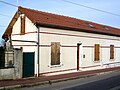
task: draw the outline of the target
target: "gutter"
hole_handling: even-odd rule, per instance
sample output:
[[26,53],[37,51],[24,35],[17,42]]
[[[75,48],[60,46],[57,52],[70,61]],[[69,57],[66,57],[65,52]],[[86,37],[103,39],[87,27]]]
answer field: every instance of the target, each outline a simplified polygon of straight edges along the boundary
[[37,26],[47,27],[52,28],[60,29],[64,30],[68,30],[80,32],[84,32],[98,34],[111,36],[115,36],[120,37],[120,34],[116,32],[112,33],[112,32],[108,30],[109,31],[104,30],[106,31],[103,30],[102,32],[98,30],[97,32],[96,28],[87,29],[83,27],[84,28],[75,28],[68,26],[63,26],[50,24],[41,22],[37,22]]
[[40,50],[39,52],[40,48],[39,50],[40,41],[39,37],[40,35],[39,34],[40,30],[40,26],[39,25],[38,26],[36,22],[35,24],[38,30],[37,31],[37,67],[36,65],[37,71],[37,77],[39,77],[39,66],[40,68],[39,64],[39,60]]

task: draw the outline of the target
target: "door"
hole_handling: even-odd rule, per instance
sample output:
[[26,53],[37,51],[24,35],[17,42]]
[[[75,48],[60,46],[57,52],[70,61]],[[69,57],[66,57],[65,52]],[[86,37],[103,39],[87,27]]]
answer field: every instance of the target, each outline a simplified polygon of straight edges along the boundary
[[23,77],[30,77],[34,76],[34,54],[36,53],[32,52],[24,52],[23,55]]
[[77,70],[79,70],[80,64],[80,45],[82,44],[78,43],[77,46]]

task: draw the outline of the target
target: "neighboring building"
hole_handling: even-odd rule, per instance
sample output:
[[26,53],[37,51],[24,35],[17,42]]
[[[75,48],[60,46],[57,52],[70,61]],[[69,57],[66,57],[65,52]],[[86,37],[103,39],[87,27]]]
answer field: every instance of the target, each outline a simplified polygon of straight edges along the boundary
[[3,39],[11,37],[13,47],[18,48],[22,47],[23,49],[23,77],[25,77],[37,75],[49,75],[60,74],[78,71],[83,71],[87,70],[100,69],[114,67],[120,66],[120,29],[108,26],[95,23],[78,19],[60,15],[48,13],[31,9],[24,8],[19,6],[18,10],[12,19],[6,30],[3,35]]

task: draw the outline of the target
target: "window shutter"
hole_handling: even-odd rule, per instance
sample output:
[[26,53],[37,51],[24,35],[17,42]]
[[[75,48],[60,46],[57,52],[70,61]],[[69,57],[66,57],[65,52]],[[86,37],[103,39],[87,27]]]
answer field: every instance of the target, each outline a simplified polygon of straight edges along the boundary
[[94,53],[94,61],[99,61],[100,59],[100,45],[99,44],[95,44]]
[[114,59],[114,45],[110,45],[110,59]]
[[25,33],[25,16],[21,16],[21,35],[24,35]]
[[51,42],[51,65],[59,65],[60,63],[60,42]]

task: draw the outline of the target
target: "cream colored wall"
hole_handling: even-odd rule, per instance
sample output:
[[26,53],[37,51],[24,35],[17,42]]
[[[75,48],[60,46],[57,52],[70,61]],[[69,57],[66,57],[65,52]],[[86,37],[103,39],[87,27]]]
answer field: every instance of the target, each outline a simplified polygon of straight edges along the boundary
[[[29,32],[33,32],[37,31],[37,29],[33,23],[26,17],[26,21],[25,24],[26,22],[25,29],[25,33],[27,34],[23,35],[20,35],[20,26],[21,22],[20,24],[20,18],[19,18],[13,27],[12,36],[12,40],[23,40],[32,41],[36,41],[37,43],[37,34],[35,33],[27,33]],[[32,45],[30,46],[34,45],[38,45],[36,43],[26,42],[19,42],[14,41],[12,42],[14,46],[15,44],[15,46],[19,48],[20,47],[22,46],[16,46],[17,45]],[[26,47],[26,46],[23,48],[23,52],[35,52],[36,51],[35,48],[37,47],[30,48],[32,47]],[[16,35],[17,34],[19,35]]]
[[[56,29],[45,28],[41,27],[40,30],[41,34],[40,35],[40,44],[43,45],[51,45],[51,42],[60,42],[61,45],[73,46],[77,46],[77,43],[82,42],[82,45],[80,49],[81,53],[80,54],[81,58],[80,59],[80,67],[84,67],[99,65],[101,66],[90,68],[85,68],[83,69],[81,68],[81,70],[87,70],[105,68],[108,66],[103,64],[115,62],[119,61],[120,63],[120,58],[119,53],[120,55],[120,50],[119,48],[115,48],[115,59],[112,61],[109,59],[110,57],[109,51],[110,52],[109,48],[100,48],[100,61],[96,62],[94,60],[94,47],[93,48],[89,47],[82,47],[85,46],[93,46],[96,44],[100,44],[102,46],[107,46],[114,45],[115,47],[118,46],[120,47],[120,41],[114,40],[106,40],[109,39],[119,39],[119,37],[95,34],[80,32],[64,30]],[[40,62],[41,64],[40,69],[42,73],[45,72],[50,72],[62,70],[69,69],[77,68],[77,47],[60,47],[61,53],[60,58],[61,65],[57,67],[53,67],[50,65],[51,59],[51,47],[41,47],[40,49],[41,55]],[[64,35],[46,34],[43,33],[41,32],[65,34],[74,35],[79,35],[77,36],[68,36]],[[89,37],[99,37],[97,38],[87,38]],[[89,36],[87,37],[78,37],[80,36]],[[98,39],[100,38],[108,38],[106,39]],[[85,55],[85,58],[83,58],[83,55]]]
[[[27,33],[30,32],[37,32],[37,29],[35,25],[26,17],[25,25],[26,23],[25,28],[25,33],[27,34],[23,35],[20,35],[20,29],[21,23],[20,22],[20,18],[18,18],[18,19],[14,25],[13,27],[12,34],[12,39],[15,40],[23,40],[36,41],[37,40],[37,36],[36,33]],[[19,35],[16,35],[17,34]]]
[[[26,23],[25,28],[25,33],[27,34],[23,35],[20,35],[20,27],[21,23],[20,22],[20,18],[18,18],[18,19],[14,25],[13,28],[12,33],[11,37],[12,35],[11,39],[12,37],[12,40],[23,40],[32,41],[36,41],[37,43],[37,33],[28,33],[31,32],[36,32],[37,30],[36,26],[26,17],[25,25]],[[37,60],[36,62],[37,58],[37,53],[36,55],[37,51],[37,47],[34,45],[38,45],[36,43],[24,42],[19,42],[13,41],[12,43],[14,46],[14,48],[18,48],[23,47],[23,52],[35,52],[35,67],[37,63]],[[35,75],[37,71],[36,72],[36,67],[35,68]]]

